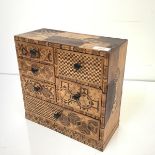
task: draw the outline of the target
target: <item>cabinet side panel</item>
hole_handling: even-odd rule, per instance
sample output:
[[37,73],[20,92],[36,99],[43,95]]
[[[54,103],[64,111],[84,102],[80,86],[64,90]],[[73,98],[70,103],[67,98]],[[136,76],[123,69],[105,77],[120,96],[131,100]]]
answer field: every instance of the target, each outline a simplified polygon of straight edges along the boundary
[[[108,83],[108,87],[107,98],[106,105],[105,122],[105,127],[110,120],[110,116],[114,113],[118,111],[119,111],[121,102],[122,90],[123,81],[124,77],[125,62],[126,58],[127,42],[127,41],[118,48],[110,54],[109,63]],[[115,116],[115,125],[118,121],[119,117],[119,114],[116,118]],[[118,110],[117,109],[118,107]]]

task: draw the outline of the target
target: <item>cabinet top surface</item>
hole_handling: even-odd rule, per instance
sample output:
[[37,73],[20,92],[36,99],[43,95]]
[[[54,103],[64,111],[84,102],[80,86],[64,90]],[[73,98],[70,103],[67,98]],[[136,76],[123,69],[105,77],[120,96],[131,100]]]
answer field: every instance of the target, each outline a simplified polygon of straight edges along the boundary
[[17,35],[16,36],[25,38],[34,40],[45,41],[55,43],[64,44],[72,46],[76,46],[82,48],[97,50],[102,51],[107,51],[107,52],[111,51],[112,48],[115,48],[128,40],[124,39],[114,38],[99,36],[84,34],[70,32],[57,30],[48,29],[42,28],[44,29],[41,29],[25,33]]

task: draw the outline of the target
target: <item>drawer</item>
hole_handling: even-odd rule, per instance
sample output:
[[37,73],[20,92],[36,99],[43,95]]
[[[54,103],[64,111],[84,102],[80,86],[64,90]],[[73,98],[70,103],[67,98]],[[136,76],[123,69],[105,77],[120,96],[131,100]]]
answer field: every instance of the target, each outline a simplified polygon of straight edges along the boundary
[[16,45],[16,49],[18,58],[19,57],[26,58],[38,61],[43,61],[47,63],[52,63],[53,65],[53,49],[52,47],[48,47],[40,45],[34,44],[23,42],[18,42],[17,40]]
[[54,121],[56,125],[62,128],[68,129],[73,131],[76,132],[83,134],[88,137],[95,139],[99,139],[99,121],[83,115],[73,112],[69,110],[64,109],[60,107],[49,103],[29,96],[25,96],[24,101],[25,99],[25,107],[26,111],[39,115],[45,118],[49,120],[47,121]]
[[68,81],[59,79],[56,78],[56,89],[57,99],[57,103],[62,106],[70,109],[84,114],[95,118],[100,118],[101,112],[101,104],[102,98],[104,102],[105,100],[105,96],[100,89],[98,89],[82,85]]
[[44,83],[46,82],[42,82],[35,80],[25,77],[22,76],[21,78],[22,82],[23,94],[29,95],[35,97],[39,98],[43,100],[45,100],[49,102],[54,103],[55,101],[55,85]]
[[21,59],[20,58],[18,59],[19,67],[21,74],[28,76],[32,78],[44,81],[47,81],[51,83],[55,83],[54,71],[54,67],[51,65],[47,65],[39,63],[32,61]]
[[97,56],[86,54],[70,51],[59,49],[57,49],[56,52],[56,66],[57,64],[56,71],[56,76],[61,78],[66,79],[83,84],[92,86],[97,88],[101,88],[102,87],[103,71],[104,57]]

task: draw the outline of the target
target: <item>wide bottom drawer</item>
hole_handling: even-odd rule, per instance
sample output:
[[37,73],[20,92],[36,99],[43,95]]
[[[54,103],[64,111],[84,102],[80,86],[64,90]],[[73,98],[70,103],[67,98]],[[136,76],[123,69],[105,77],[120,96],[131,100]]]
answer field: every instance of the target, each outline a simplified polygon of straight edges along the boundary
[[50,121],[55,124],[61,127],[65,127],[65,129],[67,129],[72,130],[91,138],[98,140],[99,138],[99,127],[100,125],[99,120],[96,120],[92,118],[74,112],[52,104],[30,96],[25,96],[24,98],[25,110],[32,113],[33,115],[33,113],[45,118],[46,119],[50,122]]

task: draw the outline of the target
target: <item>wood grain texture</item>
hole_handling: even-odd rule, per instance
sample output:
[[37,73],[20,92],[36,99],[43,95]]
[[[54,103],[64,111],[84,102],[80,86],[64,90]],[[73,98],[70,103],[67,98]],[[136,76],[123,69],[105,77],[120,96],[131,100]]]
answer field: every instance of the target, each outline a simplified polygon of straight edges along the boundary
[[18,35],[17,37],[25,38],[31,40],[38,40],[44,42],[46,41],[54,43],[62,44],[66,45],[75,46],[88,49],[93,49],[94,46],[99,46],[107,48],[113,48],[117,47],[117,46],[122,44],[125,40],[123,39],[114,38],[99,36],[84,34],[70,32],[57,30],[45,29],[39,29],[41,30],[37,30],[30,32]]
[[62,31],[46,29],[38,30],[14,36],[15,42],[20,76],[25,108],[25,117],[32,121],[59,132],[63,134],[99,150],[102,151],[105,147],[117,128],[119,123],[123,79],[124,73],[126,52],[127,48],[127,40],[123,39],[112,38],[97,36],[74,33]]
[[49,102],[54,103],[55,101],[55,85],[51,84],[50,84],[36,80],[32,79],[22,76],[22,84],[23,92],[24,94],[39,98],[43,100],[45,100]]
[[[89,116],[99,119],[101,114],[101,106],[102,98],[103,96],[103,102],[104,102],[105,95],[102,96],[102,91],[103,90],[97,89],[83,85],[82,85],[68,81],[59,79],[56,79],[56,85],[57,103],[60,105],[64,107],[67,107],[71,109]],[[106,105],[105,104],[105,103],[102,104]]]
[[43,81],[51,83],[55,83],[55,77],[54,70],[54,66],[50,65],[48,65],[44,64],[31,61],[19,58],[18,61],[19,67],[21,74],[31,78],[34,79]]
[[24,99],[25,103],[25,107],[26,111],[30,112],[34,114],[40,115],[40,116],[45,118],[54,123],[61,128],[65,128],[70,130],[75,131],[81,134],[83,134],[87,137],[89,137],[93,139],[99,140],[99,121],[91,118],[84,115],[79,114],[69,110],[64,109],[58,106],[52,104],[33,97],[27,96],[25,96]]
[[122,87],[124,75],[125,60],[126,56],[127,42],[126,42],[119,47],[114,50],[116,51],[111,52],[109,58],[109,63],[108,80],[108,85],[107,98],[106,107],[105,112],[106,110],[105,117],[105,124],[106,124],[110,116],[112,111],[114,111],[117,106],[117,105],[121,103]]
[[[120,112],[121,100],[122,93],[122,89],[124,74],[125,62],[127,46],[127,42],[123,44],[117,49],[117,52],[113,52],[111,55],[111,59],[109,65],[110,63],[111,67],[109,74],[109,81],[111,81],[115,83],[114,86],[110,87],[108,87],[107,100],[106,106],[105,121],[104,139],[104,141],[108,141],[110,140],[109,137],[110,137],[113,130],[115,130],[119,123]],[[117,60],[116,58],[117,56]],[[111,85],[111,82],[110,83]]]
[[[98,88],[101,88],[102,86],[102,76],[104,76],[103,71],[104,62],[104,58],[102,57],[92,55],[77,53],[79,52],[75,52],[64,50],[58,49],[56,52],[56,66],[57,64],[56,72],[56,76],[61,78],[66,79],[83,84]],[[76,68],[76,66],[74,66],[78,64],[80,65],[79,68]]]
[[53,64],[54,63],[53,60],[53,48],[49,47],[46,47],[41,45],[37,45],[33,43],[29,43],[25,42],[16,41],[16,46],[17,56],[21,58],[25,58],[30,59],[36,61],[42,62],[43,61],[45,63],[49,63]]

